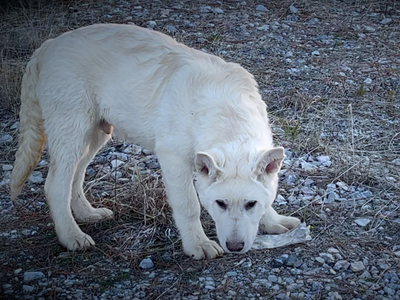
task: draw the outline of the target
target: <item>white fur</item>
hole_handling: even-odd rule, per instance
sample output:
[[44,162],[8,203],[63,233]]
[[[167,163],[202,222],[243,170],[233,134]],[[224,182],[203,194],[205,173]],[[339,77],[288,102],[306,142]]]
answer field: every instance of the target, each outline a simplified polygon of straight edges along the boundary
[[[23,97],[22,104],[25,108],[30,102],[33,111],[39,112],[36,121],[43,119],[51,158],[51,163],[45,186],[46,196],[60,242],[71,251],[94,244],[93,240],[81,231],[74,219],[92,221],[112,217],[112,212],[107,209],[94,209],[83,195],[82,184],[87,164],[111,136],[112,126],[119,137],[154,151],[160,162],[168,197],[177,226],[181,234],[184,252],[196,259],[216,257],[229,250],[228,244],[243,253],[251,247],[261,220],[261,229],[281,233],[299,224],[299,219],[277,215],[271,206],[276,194],[277,176],[284,155],[282,148],[274,148],[265,105],[260,96],[253,76],[237,64],[228,63],[217,57],[189,48],[160,33],[129,25],[93,25],[69,32],[43,44],[35,53],[27,69],[36,71],[29,75],[25,75],[23,85],[35,96]],[[198,199],[215,220],[221,246],[207,238],[200,222],[200,205]],[[20,164],[29,152],[40,151],[38,146],[28,146],[21,141],[16,160]],[[26,177],[19,174],[17,169],[12,180],[12,190],[15,195]],[[30,123],[20,130],[29,133],[27,140],[37,138],[41,135],[27,129]],[[227,209],[222,209],[215,200],[224,200]],[[246,209],[247,201],[257,201],[253,208]],[[103,124],[110,124],[111,131],[104,130]]]

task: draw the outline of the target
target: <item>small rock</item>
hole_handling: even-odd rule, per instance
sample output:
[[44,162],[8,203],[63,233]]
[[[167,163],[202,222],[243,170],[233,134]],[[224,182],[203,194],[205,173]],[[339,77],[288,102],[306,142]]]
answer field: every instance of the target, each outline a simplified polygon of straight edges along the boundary
[[5,171],[11,171],[13,168],[13,166],[8,164],[4,164],[3,166],[2,164],[2,170]]
[[4,136],[0,137],[0,145],[4,144],[8,144],[12,142],[13,141],[13,137],[11,135],[5,134],[7,135],[2,135]]
[[22,289],[25,293],[32,293],[34,291],[34,287],[29,285],[24,285],[23,284]]
[[363,227],[364,227],[370,223],[371,221],[370,219],[366,218],[360,218],[355,220],[354,219],[354,223],[355,223],[360,226]]
[[40,279],[44,278],[46,276],[41,272],[25,272],[24,275],[24,281],[25,283]]
[[14,275],[18,275],[22,270],[23,269],[19,268],[15,270],[14,271]]
[[157,23],[154,21],[149,21],[148,20],[147,25],[149,28],[153,28],[157,26]]
[[400,251],[395,251],[394,254],[395,256],[400,257]]
[[272,283],[279,281],[278,280],[278,278],[274,275],[269,275],[268,277],[268,281]]
[[315,257],[316,261],[320,263],[320,264],[324,264],[325,262],[325,260],[321,257],[316,257],[316,259]]
[[394,164],[398,166],[400,166],[400,158],[396,158],[398,159],[395,159],[391,162]]
[[315,51],[313,51],[312,54],[314,56],[319,56],[320,54],[321,53],[317,50]]
[[334,263],[335,261],[335,259],[332,254],[328,253],[320,253],[319,256],[323,258],[327,263]]
[[371,32],[371,33],[376,31],[376,29],[371,26],[369,26],[365,25],[364,28],[366,32]]
[[295,7],[296,6],[290,5],[289,9],[290,13],[295,14],[297,14],[298,13],[298,9]]
[[332,163],[329,156],[317,156],[316,158],[321,164],[322,165],[328,167],[330,167]]
[[336,262],[333,268],[336,270],[346,270],[350,265],[350,263],[348,261],[344,260],[340,260]]
[[388,25],[388,24],[392,23],[392,19],[390,18],[385,18],[379,23],[383,25]]
[[268,31],[270,27],[268,26],[270,25],[264,25],[256,28],[258,29],[256,30],[264,31]]
[[316,167],[310,163],[303,161],[301,163],[301,168],[305,170],[306,171],[316,170],[315,169]]
[[364,262],[359,261],[358,262],[354,262],[350,264],[350,267],[351,271],[356,272],[358,272],[365,269],[365,267],[363,263]]
[[64,285],[68,287],[70,287],[74,285],[75,281],[75,280],[66,279],[64,282]]
[[210,6],[204,6],[200,7],[199,11],[201,12],[199,13],[210,13],[212,10]]
[[19,129],[20,125],[20,122],[16,121],[10,128],[12,130],[14,130]]
[[43,181],[42,173],[39,171],[33,171],[30,177],[29,176],[29,181],[32,183],[42,183]]
[[111,161],[112,168],[115,169],[124,164],[126,162],[116,159],[115,159]]
[[163,28],[169,33],[172,34],[174,34],[178,32],[178,28],[177,30],[173,25],[167,25]]
[[329,292],[328,295],[330,298],[328,299],[336,300],[340,300],[342,299],[341,295],[337,292]]
[[367,271],[364,271],[359,277],[359,279],[366,280],[371,278],[371,274]]
[[288,255],[290,256],[286,259],[285,264],[287,266],[294,266],[297,260],[298,260],[297,256],[293,255]]
[[213,11],[214,13],[218,14],[222,14],[225,12],[220,8],[214,8]]
[[145,269],[153,268],[154,266],[154,264],[150,258],[146,258],[142,260],[139,265],[140,268]]
[[364,83],[368,85],[372,83],[372,79],[370,78],[366,78],[364,81]]
[[260,11],[264,12],[268,11],[266,7],[262,5],[257,5],[256,7],[256,11]]

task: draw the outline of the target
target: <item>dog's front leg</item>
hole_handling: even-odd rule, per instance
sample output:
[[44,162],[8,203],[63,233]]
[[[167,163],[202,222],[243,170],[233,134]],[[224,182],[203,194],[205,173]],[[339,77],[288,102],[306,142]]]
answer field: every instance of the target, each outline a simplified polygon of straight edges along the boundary
[[160,163],[163,174],[163,178],[166,188],[168,199],[173,211],[174,218],[181,235],[184,252],[195,259],[210,258],[214,258],[223,254],[223,249],[215,242],[210,240],[205,234],[200,221],[200,206],[194,186],[192,181],[193,171],[190,163],[182,162],[182,158],[178,154],[172,153],[166,153],[163,151],[158,151],[157,155]]
[[274,210],[272,206],[266,207],[265,213],[262,217],[260,223],[259,228],[261,232],[271,234],[281,234],[286,232],[291,229],[296,227],[300,224],[300,220],[297,218],[280,215]]

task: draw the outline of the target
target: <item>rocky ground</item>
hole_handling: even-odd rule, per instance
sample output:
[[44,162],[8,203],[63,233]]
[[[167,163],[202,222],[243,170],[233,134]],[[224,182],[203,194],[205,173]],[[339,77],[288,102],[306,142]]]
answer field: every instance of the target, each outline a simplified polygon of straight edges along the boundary
[[[400,54],[400,5],[395,1],[187,1],[88,1],[23,2],[20,6],[4,6],[0,18],[0,99],[3,109],[0,114],[0,298],[7,299],[400,299]],[[287,156],[281,174],[281,183],[275,206],[280,213],[296,215],[309,225],[312,240],[305,243],[269,250],[253,250],[243,255],[229,255],[210,261],[194,261],[185,256],[166,201],[157,158],[145,149],[115,140],[102,150],[88,168],[85,189],[89,199],[97,206],[107,206],[116,213],[115,220],[81,227],[96,240],[96,248],[82,252],[67,252],[58,244],[43,193],[43,181],[46,175],[48,160],[46,151],[17,202],[10,202],[7,185],[17,144],[19,126],[15,112],[21,74],[30,54],[43,40],[87,24],[106,22],[131,23],[165,32],[188,45],[241,64],[255,75],[270,112],[276,143],[285,147]],[[215,239],[215,231],[208,215],[204,212],[203,221],[207,235]]]

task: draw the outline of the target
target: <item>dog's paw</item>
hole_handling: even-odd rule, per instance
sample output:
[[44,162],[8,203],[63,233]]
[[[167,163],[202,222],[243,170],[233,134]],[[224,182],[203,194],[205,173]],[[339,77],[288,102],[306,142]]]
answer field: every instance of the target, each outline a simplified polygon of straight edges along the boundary
[[85,213],[81,212],[80,212],[75,215],[75,219],[80,222],[85,223],[93,223],[98,222],[104,220],[111,219],[114,217],[114,213],[110,210],[106,208],[94,208],[89,211]]
[[204,259],[204,258],[211,259],[218,257],[223,255],[224,251],[217,243],[208,239],[200,242],[194,245],[188,245],[184,246],[184,252],[189,256],[197,260]]
[[298,218],[279,215],[279,217],[274,220],[269,219],[265,218],[261,220],[259,228],[262,233],[275,234],[282,234],[296,227],[300,224],[300,220]]
[[92,238],[88,235],[82,232],[78,232],[80,233],[71,234],[66,238],[60,238],[60,243],[64,246],[69,250],[73,251],[78,250],[82,250],[90,247],[94,245],[95,245],[95,243]]

